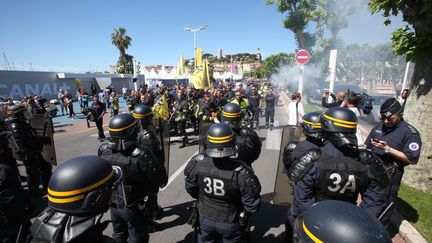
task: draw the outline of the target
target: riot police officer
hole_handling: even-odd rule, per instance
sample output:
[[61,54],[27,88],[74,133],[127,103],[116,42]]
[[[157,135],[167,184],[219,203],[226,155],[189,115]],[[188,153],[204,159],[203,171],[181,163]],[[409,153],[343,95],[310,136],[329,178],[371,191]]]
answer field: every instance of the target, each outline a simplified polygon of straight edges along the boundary
[[39,190],[40,178],[42,178],[42,183],[45,193],[47,189],[49,180],[52,173],[52,166],[43,157],[41,153],[43,144],[50,142],[37,135],[28,122],[31,117],[31,115],[25,107],[21,105],[8,106],[8,114],[11,118],[10,123],[11,130],[19,148],[19,152],[15,153],[15,158],[22,161],[25,165],[30,198],[39,195]]
[[113,165],[119,166],[122,170],[124,174],[123,188],[126,200],[115,202],[111,205],[111,218],[113,222],[113,238],[120,242],[148,242],[149,237],[147,229],[149,223],[147,214],[145,216],[146,203],[148,196],[156,193],[166,180],[166,172],[164,168],[149,148],[145,146],[139,147],[137,144],[137,135],[139,131],[139,123],[131,114],[123,113],[112,118],[109,124],[110,142],[102,144],[98,153],[101,157],[107,160]]
[[114,168],[104,159],[97,156],[81,156],[73,158],[62,163],[54,172],[49,182],[48,197],[48,207],[39,215],[31,226],[30,231],[32,242],[97,242],[110,243],[115,241],[109,237],[103,235],[103,231],[108,225],[110,221],[102,221],[103,215],[110,207],[111,197],[113,190],[121,183],[122,177],[121,169]]
[[323,134],[322,136],[321,125],[320,120],[321,114],[317,112],[310,112],[304,116],[301,124],[302,130],[306,138],[306,139],[300,142],[292,141],[287,144],[284,149],[283,158],[284,165],[287,172],[289,170],[293,162],[296,160],[307,151],[311,149],[320,148],[324,145]]
[[327,200],[316,203],[306,210],[304,214],[295,221],[294,243],[321,242],[325,242],[340,243],[344,242],[357,243],[391,243],[391,239],[382,224],[365,210],[349,203],[333,200]]
[[138,144],[141,146],[145,146],[149,147],[159,160],[162,165],[164,164],[164,155],[160,145],[161,143],[158,138],[156,134],[155,128],[153,125],[153,113],[150,107],[146,105],[139,104],[134,108],[133,113],[133,117],[140,121],[140,124],[138,136]]
[[[165,162],[165,158],[163,149],[159,140],[156,134],[155,128],[153,125],[153,115],[152,111],[150,107],[145,105],[139,104],[134,109],[132,114],[136,119],[140,121],[140,129],[138,135],[138,147],[145,147],[149,148],[158,159],[159,163],[166,169],[164,166]],[[150,213],[148,213],[152,222],[152,226],[156,227],[156,223],[152,221],[155,219],[156,213],[162,210],[158,205],[157,200],[157,193],[149,195],[147,203],[148,203],[149,207],[147,208]],[[167,181],[162,184],[166,185]],[[162,127],[159,129],[163,129]],[[168,178],[167,176],[164,178]]]
[[293,164],[289,174],[295,184],[294,191],[294,199],[290,209],[289,221],[292,223],[296,217],[306,210],[316,202],[324,200],[333,199],[349,202],[355,204],[359,193],[362,195],[362,200],[361,207],[365,208],[373,215],[378,217],[386,205],[385,192],[385,188],[389,181],[388,176],[380,160],[370,152],[366,150],[359,150],[357,147],[357,140],[355,135],[357,126],[357,118],[355,113],[346,108],[334,107],[327,110],[323,115],[321,122],[323,134],[326,141],[324,145],[320,150],[316,149],[312,149],[303,155]]
[[230,126],[236,135],[236,144],[238,151],[238,159],[244,162],[249,166],[258,158],[261,152],[262,143],[257,133],[251,128],[245,126],[241,127],[241,109],[237,104],[233,103],[228,103],[223,107],[222,116],[222,121]]
[[211,125],[207,133],[207,142],[206,155],[200,154],[192,158],[184,170],[186,191],[194,198],[198,199],[198,207],[200,227],[198,233],[198,242],[215,242],[219,237],[224,242],[240,242],[243,238],[243,232],[248,229],[248,222],[247,218],[258,210],[261,202],[260,194],[261,188],[259,181],[252,169],[241,161],[229,158],[236,154],[235,139],[235,135],[229,126],[221,123]]
[[21,186],[21,182],[19,178],[19,173],[16,161],[13,155],[13,148],[17,149],[12,133],[8,129],[6,124],[0,119],[0,242],[15,242],[21,225],[24,224],[27,197]]

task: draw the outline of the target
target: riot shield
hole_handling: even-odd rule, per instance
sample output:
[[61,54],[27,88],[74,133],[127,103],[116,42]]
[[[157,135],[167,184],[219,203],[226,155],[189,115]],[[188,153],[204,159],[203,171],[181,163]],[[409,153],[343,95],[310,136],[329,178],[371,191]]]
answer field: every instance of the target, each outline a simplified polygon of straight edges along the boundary
[[52,118],[47,114],[33,114],[33,116],[29,121],[30,125],[35,131],[37,136],[43,137],[44,140],[48,141],[47,143],[43,145],[42,155],[46,161],[53,165],[57,165],[55,146],[53,136],[54,131],[53,127]]
[[289,179],[284,169],[283,156],[284,149],[288,142],[304,140],[304,137],[301,126],[290,126],[288,125],[283,128],[282,133],[280,150],[275,183],[274,189],[273,200],[273,204],[285,204],[292,203],[293,199],[292,190],[292,184]]
[[161,119],[155,119],[154,122],[154,127],[156,134],[158,137],[164,157],[164,165],[166,170],[169,176],[169,170],[170,140],[169,129],[168,122]]
[[205,143],[206,145],[207,132],[210,127],[213,123],[203,121],[200,123],[199,130],[199,153],[205,153],[205,147],[206,149]]

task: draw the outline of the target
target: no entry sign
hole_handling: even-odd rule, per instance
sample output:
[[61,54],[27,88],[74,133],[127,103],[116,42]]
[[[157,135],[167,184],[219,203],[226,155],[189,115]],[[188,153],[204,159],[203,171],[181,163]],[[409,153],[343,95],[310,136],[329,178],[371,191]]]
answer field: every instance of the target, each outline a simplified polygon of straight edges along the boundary
[[306,64],[310,59],[310,53],[306,50],[300,50],[296,53],[295,57],[296,61],[301,64]]

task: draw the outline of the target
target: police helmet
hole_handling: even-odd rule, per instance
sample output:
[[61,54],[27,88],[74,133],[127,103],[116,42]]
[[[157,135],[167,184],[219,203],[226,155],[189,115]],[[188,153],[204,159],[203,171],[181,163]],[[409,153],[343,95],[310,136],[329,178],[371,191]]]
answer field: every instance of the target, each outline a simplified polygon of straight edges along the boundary
[[226,103],[228,104],[224,105],[222,113],[222,121],[227,124],[228,124],[233,128],[238,128],[240,127],[241,115],[241,110],[240,106],[234,103]]
[[112,191],[121,179],[121,174],[114,170],[107,160],[97,156],[79,156],[66,161],[59,165],[50,178],[48,188],[48,206],[59,212],[74,215],[94,215],[102,213],[109,209],[111,200]]
[[141,104],[135,107],[132,114],[135,118],[140,120],[142,125],[148,125],[152,123],[152,121],[153,115],[152,110],[149,106]]
[[320,120],[321,114],[318,112],[311,112],[309,113],[308,113],[303,116],[303,120],[301,124],[301,126],[305,135],[311,137],[317,138],[321,138],[322,137],[322,133]]
[[321,124],[322,129],[324,138],[330,142],[337,147],[348,145],[357,145],[356,131],[357,129],[357,118],[354,112],[347,108],[339,107],[330,108],[322,115]]
[[112,118],[109,123],[109,131],[111,138],[117,139],[132,140],[136,140],[136,138],[138,131],[138,127],[139,123],[137,119],[134,118],[131,114],[127,113],[122,113]]
[[29,120],[32,116],[29,110],[24,106],[20,104],[18,105],[14,105],[8,106],[7,111],[7,115],[12,118],[16,118]]
[[207,132],[206,154],[211,157],[216,158],[220,158],[232,156],[236,154],[237,152],[235,135],[231,128],[226,124],[222,123],[218,123],[210,126]]
[[298,217],[294,224],[294,242],[298,243],[313,242],[330,242],[337,243],[341,242],[360,243],[368,242],[369,243],[383,243],[392,242],[384,226],[365,209],[361,208],[347,202],[332,200],[325,200],[317,203],[310,207],[303,215]]

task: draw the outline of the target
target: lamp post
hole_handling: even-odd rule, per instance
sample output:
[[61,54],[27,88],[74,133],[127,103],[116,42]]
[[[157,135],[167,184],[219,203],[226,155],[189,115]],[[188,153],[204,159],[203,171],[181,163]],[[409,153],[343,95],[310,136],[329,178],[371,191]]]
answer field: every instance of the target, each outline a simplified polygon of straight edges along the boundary
[[194,28],[194,29],[186,27],[185,26],[184,31],[188,31],[193,32],[194,36],[194,49],[195,69],[196,67],[196,32],[201,31],[199,30],[204,30],[208,28],[208,25],[206,24],[204,25],[203,25],[198,28]]

